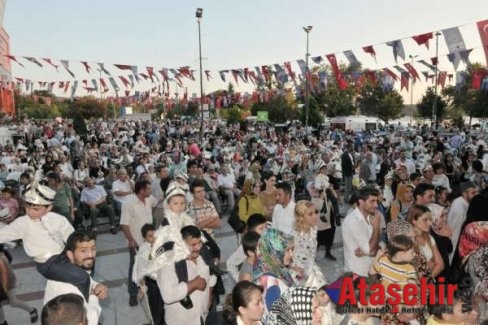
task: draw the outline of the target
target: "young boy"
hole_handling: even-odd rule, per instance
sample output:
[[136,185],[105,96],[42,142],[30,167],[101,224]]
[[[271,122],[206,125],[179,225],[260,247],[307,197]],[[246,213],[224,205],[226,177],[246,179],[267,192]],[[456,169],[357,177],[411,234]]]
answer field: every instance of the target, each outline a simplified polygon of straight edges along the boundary
[[71,263],[67,260],[66,254],[62,254],[67,239],[74,229],[66,218],[58,214],[51,212],[53,206],[53,202],[56,192],[46,186],[33,182],[25,195],[26,209],[27,215],[17,218],[10,224],[0,229],[0,243],[21,239],[23,240],[23,244],[26,254],[34,259],[37,264],[38,270],[46,279],[70,283],[78,287],[88,301],[90,290],[90,279],[89,274],[78,266]]
[[243,236],[242,243],[243,251],[246,256],[246,260],[242,264],[239,274],[239,279],[238,277],[239,282],[244,280],[251,281],[253,280],[253,268],[256,258],[256,249],[260,236],[257,232],[253,231],[249,231]]
[[[427,325],[434,325],[441,324],[450,325],[454,325],[475,324],[477,316],[477,312],[473,308],[468,308],[468,310],[463,310],[463,305],[464,303],[463,299],[459,297],[455,297],[452,306],[445,305],[439,304],[430,306],[430,312],[431,316],[427,319]],[[448,297],[444,297],[446,302],[447,298]]]
[[[226,266],[227,270],[235,282],[238,282],[239,276],[239,265],[243,263],[247,259],[241,244],[232,255],[227,259]],[[246,224],[246,231],[254,231],[260,235],[266,230],[267,226],[267,220],[263,215],[259,214],[252,214],[249,218]]]

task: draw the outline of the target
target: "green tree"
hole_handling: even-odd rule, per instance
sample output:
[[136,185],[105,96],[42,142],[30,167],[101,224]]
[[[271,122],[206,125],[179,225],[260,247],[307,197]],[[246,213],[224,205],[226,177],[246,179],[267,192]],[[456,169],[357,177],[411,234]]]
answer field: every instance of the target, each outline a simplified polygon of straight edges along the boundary
[[258,111],[267,111],[268,113],[269,120],[274,123],[283,123],[289,120],[293,120],[298,118],[298,111],[288,102],[286,97],[282,95],[278,95],[271,97],[267,103],[256,103],[252,105],[251,111],[252,115],[256,116]]
[[357,101],[362,114],[370,116],[376,116],[388,124],[388,121],[400,117],[403,105],[403,97],[395,90],[386,90],[378,84],[367,83],[367,84],[363,86],[358,96]]
[[339,89],[335,81],[336,80],[332,80],[328,83],[327,90],[316,97],[320,108],[321,106],[328,117],[343,116],[347,116],[352,114],[355,112],[354,99],[355,96],[353,87],[351,86],[344,90]]
[[[425,118],[431,118],[432,116],[435,94],[434,87],[429,87],[426,91],[421,100],[419,104],[417,104],[419,115]],[[447,102],[443,98],[443,97],[437,94],[437,105],[436,116],[438,121],[441,121],[445,116],[447,106]]]
[[[310,126],[314,127],[318,127],[323,123],[324,119],[324,112],[319,106],[319,104],[317,100],[314,96],[310,96],[309,103],[309,107],[308,122]],[[300,119],[303,125],[305,125],[306,121],[306,108],[304,105],[301,109],[300,114]]]
[[77,135],[78,135],[82,136],[87,134],[88,130],[87,131],[87,126],[85,120],[80,112],[77,112],[73,117],[73,127]]
[[101,100],[96,98],[92,96],[87,96],[85,97],[75,98],[71,104],[69,109],[69,113],[72,117],[76,113],[80,113],[85,119],[107,117],[108,110],[107,109],[108,105],[108,101]]
[[222,110],[222,116],[228,123],[232,123],[241,122],[242,120],[242,112],[240,108],[236,105],[232,106],[232,107],[225,109]]

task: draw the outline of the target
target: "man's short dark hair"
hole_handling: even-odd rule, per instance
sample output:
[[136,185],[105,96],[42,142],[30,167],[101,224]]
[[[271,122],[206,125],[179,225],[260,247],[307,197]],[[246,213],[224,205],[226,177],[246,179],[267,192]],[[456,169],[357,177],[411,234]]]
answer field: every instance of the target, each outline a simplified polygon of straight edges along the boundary
[[77,230],[70,234],[70,235],[67,240],[65,250],[68,251],[74,252],[79,242],[90,242],[88,241],[96,240],[96,234],[93,232],[89,232],[85,230]]
[[419,172],[415,172],[411,174],[409,178],[411,182],[412,181],[413,181],[423,176],[421,175],[423,174],[417,173]]
[[429,190],[435,191],[435,186],[431,184],[425,183],[421,183],[417,185],[414,190],[413,193],[415,200],[417,197],[418,196],[422,196]]
[[197,168],[199,163],[198,160],[194,159],[193,160],[189,160],[187,164],[187,169],[189,169],[193,166],[197,166]]
[[254,231],[256,227],[262,224],[265,224],[267,221],[264,215],[260,214],[252,214],[248,219],[246,225],[248,231]]
[[247,252],[249,251],[254,252],[256,251],[257,244],[259,240],[260,236],[257,232],[253,231],[249,231],[243,236],[242,241],[243,250],[246,256],[248,256]]
[[291,195],[292,194],[292,190],[291,185],[287,182],[280,182],[276,184],[275,188],[277,189],[281,189],[283,190],[285,194]]
[[19,178],[21,179],[22,178],[30,179],[30,174],[27,172],[25,172],[21,174]]
[[361,188],[356,191],[355,194],[354,199],[355,197],[355,202],[353,203],[357,203],[360,200],[366,201],[370,196],[377,196],[379,195],[379,191],[376,187],[369,185],[366,186]]
[[195,192],[195,188],[197,187],[201,187],[205,188],[205,182],[201,179],[196,179],[192,181],[190,185],[190,191],[193,195]]
[[154,231],[156,230],[154,226],[155,225],[149,224],[144,224],[141,228],[141,233],[143,238],[145,238],[148,232],[150,231]]
[[61,180],[61,178],[59,174],[55,172],[49,172],[46,176],[47,178],[52,179],[58,182],[62,181]]
[[141,191],[145,189],[147,185],[151,185],[151,183],[149,181],[145,180],[139,180],[135,182],[135,185],[134,190],[135,194],[139,194]]
[[41,315],[41,325],[71,325],[86,324],[86,312],[84,306],[84,302],[82,297],[78,295],[70,293],[57,296],[51,300],[43,307]]
[[195,226],[191,225],[190,225],[182,228],[180,231],[183,239],[185,240],[189,238],[201,238],[201,232],[199,228]]

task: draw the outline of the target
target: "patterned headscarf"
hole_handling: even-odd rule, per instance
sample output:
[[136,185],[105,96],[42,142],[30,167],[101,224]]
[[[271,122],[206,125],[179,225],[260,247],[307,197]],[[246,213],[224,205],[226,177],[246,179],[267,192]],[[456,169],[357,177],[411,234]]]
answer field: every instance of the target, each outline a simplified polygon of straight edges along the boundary
[[459,254],[462,260],[463,259],[482,246],[488,245],[488,221],[471,222],[465,227],[460,238],[459,250]]
[[268,321],[269,325],[312,325],[312,299],[316,293],[312,288],[304,287],[292,287],[282,295],[283,296],[274,302],[270,310]]
[[286,250],[293,244],[293,236],[286,234],[278,229],[268,228],[259,239],[256,250],[256,263],[253,270],[253,278],[256,279],[260,276],[266,274],[272,275],[284,281],[289,286],[293,285],[294,281],[290,272],[283,262]]

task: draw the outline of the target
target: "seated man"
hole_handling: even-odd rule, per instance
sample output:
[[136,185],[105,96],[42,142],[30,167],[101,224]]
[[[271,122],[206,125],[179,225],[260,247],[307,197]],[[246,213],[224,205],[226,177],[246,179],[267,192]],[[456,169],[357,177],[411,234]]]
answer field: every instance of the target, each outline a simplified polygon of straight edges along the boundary
[[101,212],[105,214],[109,219],[111,226],[111,233],[116,235],[117,231],[114,218],[115,214],[112,205],[107,203],[107,194],[104,188],[99,185],[95,185],[94,181],[91,177],[87,177],[84,181],[85,186],[82,191],[80,200],[90,208],[90,212],[92,231],[95,232],[97,231],[97,219]]
[[[53,299],[61,295],[71,293],[80,296],[83,300],[83,305],[85,306],[88,325],[97,325],[101,311],[99,303],[99,299],[106,299],[108,295],[108,291],[107,287],[101,284],[97,283],[90,277],[91,285],[91,290],[87,302],[78,288],[69,283],[50,280],[47,281],[44,297],[44,305],[48,304]],[[82,230],[79,230],[72,233],[68,238],[66,245],[66,255],[70,263],[75,264],[90,274],[95,262],[96,252],[96,246],[95,235]]]

